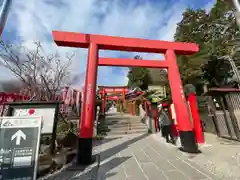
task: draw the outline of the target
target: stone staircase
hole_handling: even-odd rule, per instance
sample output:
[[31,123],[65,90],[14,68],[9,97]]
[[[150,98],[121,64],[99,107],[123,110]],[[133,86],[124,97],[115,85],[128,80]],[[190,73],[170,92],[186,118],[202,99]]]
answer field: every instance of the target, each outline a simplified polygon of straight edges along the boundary
[[141,118],[137,116],[132,116],[125,114],[121,115],[120,113],[118,114],[113,115],[115,116],[106,116],[105,125],[108,127],[109,131],[107,134],[110,135],[124,135],[129,134],[144,133],[148,132],[148,129],[146,125],[141,122]]

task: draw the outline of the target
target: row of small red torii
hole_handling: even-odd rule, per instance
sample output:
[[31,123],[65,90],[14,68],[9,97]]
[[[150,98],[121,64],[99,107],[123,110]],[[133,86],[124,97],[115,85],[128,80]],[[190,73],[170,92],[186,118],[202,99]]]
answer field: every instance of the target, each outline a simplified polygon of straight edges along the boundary
[[[128,90],[129,89],[125,86],[120,86],[116,87],[110,86],[98,86],[99,90],[99,93],[101,97],[101,111],[104,115],[105,110],[105,106],[106,100],[116,100],[117,102],[117,104],[120,98],[117,96],[115,95],[120,95],[122,96],[123,104],[124,106],[125,104],[125,95],[127,94]],[[109,94],[114,94],[114,96],[110,96]]]
[[[105,114],[105,106],[106,100],[111,100],[116,101],[117,104],[119,104],[119,100],[120,100],[119,96],[122,96],[122,98],[121,98],[123,102],[122,103],[125,109],[126,107],[126,95],[128,92],[128,87],[126,86],[98,86],[99,90],[100,91],[98,91],[101,96],[101,113]],[[129,113],[132,115],[136,115],[136,108],[134,103],[132,108],[132,106],[129,106]],[[141,92],[139,92],[139,95],[143,93]]]
[[[78,143],[79,144],[78,149],[77,162],[80,164],[90,164],[92,161],[92,144],[93,128],[95,116],[95,105],[96,97],[95,99],[97,74],[98,66],[110,66],[133,67],[158,68],[166,68],[168,72],[168,77],[172,95],[173,103],[176,111],[177,121],[182,146],[182,150],[189,152],[199,152],[188,110],[186,105],[186,101],[176,59],[176,54],[185,55],[190,55],[199,51],[199,46],[193,43],[171,42],[155,40],[151,40],[132,38],[115,37],[111,36],[98,35],[78,33],[69,32],[53,31],[53,38],[57,45],[61,46],[81,48],[88,48],[88,61],[86,69],[85,89],[84,92],[81,116],[80,125],[80,129]],[[137,52],[160,53],[165,55],[165,60],[143,60],[123,58],[103,58],[99,57],[99,50],[109,50],[124,51]]]

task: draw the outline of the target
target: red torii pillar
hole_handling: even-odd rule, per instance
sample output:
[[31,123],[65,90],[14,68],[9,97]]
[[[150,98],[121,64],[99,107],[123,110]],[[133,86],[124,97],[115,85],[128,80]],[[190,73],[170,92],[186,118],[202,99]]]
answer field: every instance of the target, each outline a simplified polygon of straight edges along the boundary
[[[199,51],[199,46],[195,44],[191,43],[170,42],[164,41],[127,38],[115,37],[99,35],[54,31],[53,33],[54,39],[57,45],[62,46],[85,48],[89,48],[88,55],[87,71],[85,82],[85,87],[83,105],[80,126],[80,132],[78,142],[79,143],[78,150],[77,160],[79,164],[90,164],[92,161],[92,144],[93,126],[95,110],[95,101],[97,69],[98,66],[111,66],[134,67],[157,68],[168,68],[168,76],[172,93],[173,102],[175,106],[181,141],[182,146],[182,150],[189,152],[198,152],[198,149],[189,115],[187,108],[179,72],[176,60],[176,54],[189,55],[193,54]],[[98,58],[98,52],[100,49],[105,50],[113,50],[137,52],[162,53],[165,53],[165,60],[155,61],[157,60],[147,60],[116,58]]]

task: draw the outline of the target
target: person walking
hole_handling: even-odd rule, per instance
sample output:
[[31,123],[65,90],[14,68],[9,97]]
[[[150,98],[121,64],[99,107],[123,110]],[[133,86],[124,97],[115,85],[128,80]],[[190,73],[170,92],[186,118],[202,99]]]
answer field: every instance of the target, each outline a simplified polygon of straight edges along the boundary
[[164,137],[163,132],[162,124],[163,118],[162,120],[163,116],[159,116],[161,115],[162,107],[162,106],[161,102],[159,102],[157,107],[158,109],[158,122],[159,132],[161,132],[161,136]]
[[167,112],[169,110],[165,107],[163,107],[160,114],[160,117],[159,117],[161,121],[162,129],[163,136],[165,137],[167,143],[168,143],[172,142],[174,145],[174,138],[172,133],[171,128],[172,123]]

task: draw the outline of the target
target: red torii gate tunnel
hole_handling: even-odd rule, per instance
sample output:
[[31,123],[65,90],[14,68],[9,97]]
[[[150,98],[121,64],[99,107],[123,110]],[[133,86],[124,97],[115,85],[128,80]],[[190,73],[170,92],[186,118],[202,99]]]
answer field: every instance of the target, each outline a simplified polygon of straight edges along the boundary
[[125,108],[125,95],[127,94],[128,90],[127,86],[98,86],[99,90],[99,92],[101,95],[101,100],[102,104],[101,107],[101,111],[104,115],[105,111],[105,103],[106,97],[108,93],[113,93],[117,94],[122,95],[123,99],[123,103]]
[[[88,48],[88,59],[86,75],[84,96],[81,116],[78,152],[78,164],[90,164],[92,161],[92,147],[93,125],[95,118],[95,98],[96,88],[97,72],[98,66],[111,66],[134,67],[157,68],[168,68],[168,77],[172,93],[172,97],[175,108],[178,124],[182,148],[184,151],[193,153],[198,151],[198,147],[195,138],[187,107],[179,71],[176,61],[176,54],[187,55],[193,54],[199,51],[199,45],[192,43],[170,42],[164,41],[117,37],[100,35],[86,34],[69,32],[53,31],[53,36],[54,40],[58,46],[63,46],[83,48]],[[120,58],[104,58],[98,57],[99,50],[114,50],[136,52],[163,53],[165,54],[165,60],[143,60]]]

